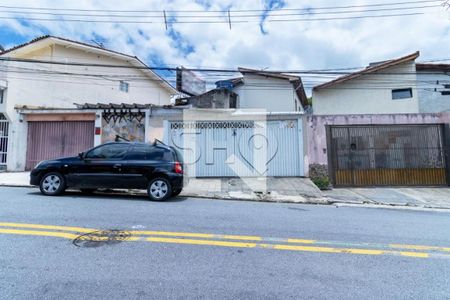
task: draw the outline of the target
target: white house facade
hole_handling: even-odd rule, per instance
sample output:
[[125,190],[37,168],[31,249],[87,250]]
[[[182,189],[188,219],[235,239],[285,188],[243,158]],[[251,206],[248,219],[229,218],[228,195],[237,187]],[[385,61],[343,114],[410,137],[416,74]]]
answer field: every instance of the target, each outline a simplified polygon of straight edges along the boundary
[[243,68],[238,69],[244,75],[238,80],[236,80],[232,91],[238,95],[238,108],[247,109],[264,109],[270,112],[288,112],[303,111],[304,107],[308,105],[306,95],[300,77],[283,74],[279,74]]
[[417,52],[400,58],[373,64],[358,72],[352,73],[338,78],[334,80],[317,86],[313,88],[313,114],[318,115],[373,114],[419,113],[419,97],[417,89],[417,77],[415,67],[415,59],[419,56],[419,52]]
[[[149,69],[136,57],[95,46],[62,38],[50,36],[44,36],[0,53],[0,120],[0,135],[3,134],[0,152],[6,152],[5,158],[0,164],[10,170],[23,170],[33,162],[46,156],[38,151],[51,152],[50,146],[45,146],[44,143],[53,142],[53,148],[74,148],[63,155],[75,151],[79,148],[88,146],[101,142],[96,128],[102,126],[101,121],[94,111],[77,110],[74,104],[87,103],[131,103],[160,106],[170,105],[170,99],[177,92],[171,85]],[[1,126],[7,124],[9,134],[2,133]],[[29,145],[31,139],[34,145]]]

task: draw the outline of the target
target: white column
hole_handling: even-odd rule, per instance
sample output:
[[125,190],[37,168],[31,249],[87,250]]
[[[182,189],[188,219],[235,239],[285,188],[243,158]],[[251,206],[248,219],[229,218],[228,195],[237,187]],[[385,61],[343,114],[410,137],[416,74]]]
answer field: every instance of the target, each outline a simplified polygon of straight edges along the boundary
[[[101,110],[97,110],[96,112],[95,119],[95,125],[94,140],[94,146],[97,146],[101,144],[102,142],[102,130],[103,132],[102,123],[102,112]],[[96,134],[95,133],[97,133],[97,128],[100,128],[100,134]]]
[[305,147],[305,135],[303,131],[304,130],[303,121],[305,117],[303,114],[302,116],[298,117],[297,121],[298,131],[298,137],[299,151],[298,155],[299,155],[300,172],[299,176],[305,176],[305,174],[308,174],[309,170],[305,171],[305,167],[306,165],[309,169],[309,165],[305,162],[305,158],[307,161],[307,156],[306,159],[304,153]]
[[145,120],[144,137],[144,142],[147,143],[151,142],[150,139],[150,129],[151,131],[150,124],[150,109],[146,109],[148,110],[145,110]]

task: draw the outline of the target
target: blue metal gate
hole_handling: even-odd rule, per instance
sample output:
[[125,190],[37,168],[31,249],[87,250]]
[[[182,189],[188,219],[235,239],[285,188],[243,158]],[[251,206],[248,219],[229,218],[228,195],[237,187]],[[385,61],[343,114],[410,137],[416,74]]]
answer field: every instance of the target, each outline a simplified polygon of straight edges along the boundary
[[298,120],[280,120],[263,122],[251,121],[204,121],[182,122],[170,122],[167,142],[182,152],[188,166],[189,176],[198,177],[231,177],[286,176],[303,176],[303,142],[301,129]]

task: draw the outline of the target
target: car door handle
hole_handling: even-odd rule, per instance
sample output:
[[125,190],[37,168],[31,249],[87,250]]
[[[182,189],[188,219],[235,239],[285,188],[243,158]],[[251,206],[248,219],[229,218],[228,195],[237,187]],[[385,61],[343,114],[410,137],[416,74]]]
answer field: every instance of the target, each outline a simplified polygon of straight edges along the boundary
[[120,169],[122,166],[122,164],[116,164],[112,166],[114,167],[112,168],[116,169]]

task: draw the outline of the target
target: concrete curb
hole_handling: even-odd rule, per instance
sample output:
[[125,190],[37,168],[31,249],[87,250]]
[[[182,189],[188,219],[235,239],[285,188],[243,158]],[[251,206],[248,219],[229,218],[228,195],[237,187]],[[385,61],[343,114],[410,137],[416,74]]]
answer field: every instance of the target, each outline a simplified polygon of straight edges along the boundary
[[0,184],[0,187],[16,187],[29,188],[33,188],[36,186],[21,184]]
[[[351,200],[333,199],[325,196],[325,197],[316,198],[300,196],[290,196],[277,194],[277,198],[266,197],[256,198],[252,195],[242,193],[238,196],[230,196],[214,194],[202,195],[204,194],[186,193],[187,194],[181,193],[180,197],[187,197],[205,199],[227,200],[236,201],[250,201],[254,202],[277,203],[305,204],[316,205],[333,205],[339,207],[352,207],[371,208],[394,209],[399,209],[423,211],[431,211],[450,212],[450,208],[446,207],[422,206],[409,203],[401,204],[384,203],[372,201],[361,201]],[[0,187],[27,188],[38,188],[31,185],[11,184],[0,184]],[[144,195],[144,192],[132,191],[129,194],[138,195]]]
[[271,199],[263,198],[259,199],[253,198],[248,197],[248,198],[239,197],[209,196],[194,194],[180,194],[180,196],[185,197],[197,198],[208,199],[225,200],[232,201],[248,201],[255,202],[276,203],[280,203],[303,204],[326,205],[332,204],[328,202],[327,201],[327,200],[320,198],[313,200],[314,199],[309,199],[305,201],[303,199],[302,201],[287,199]]
[[440,208],[413,206],[390,205],[380,204],[362,204],[340,203],[336,203],[332,205],[334,205],[337,207],[353,207],[379,209],[401,210],[419,211],[426,212],[435,212],[450,213],[450,208]]

